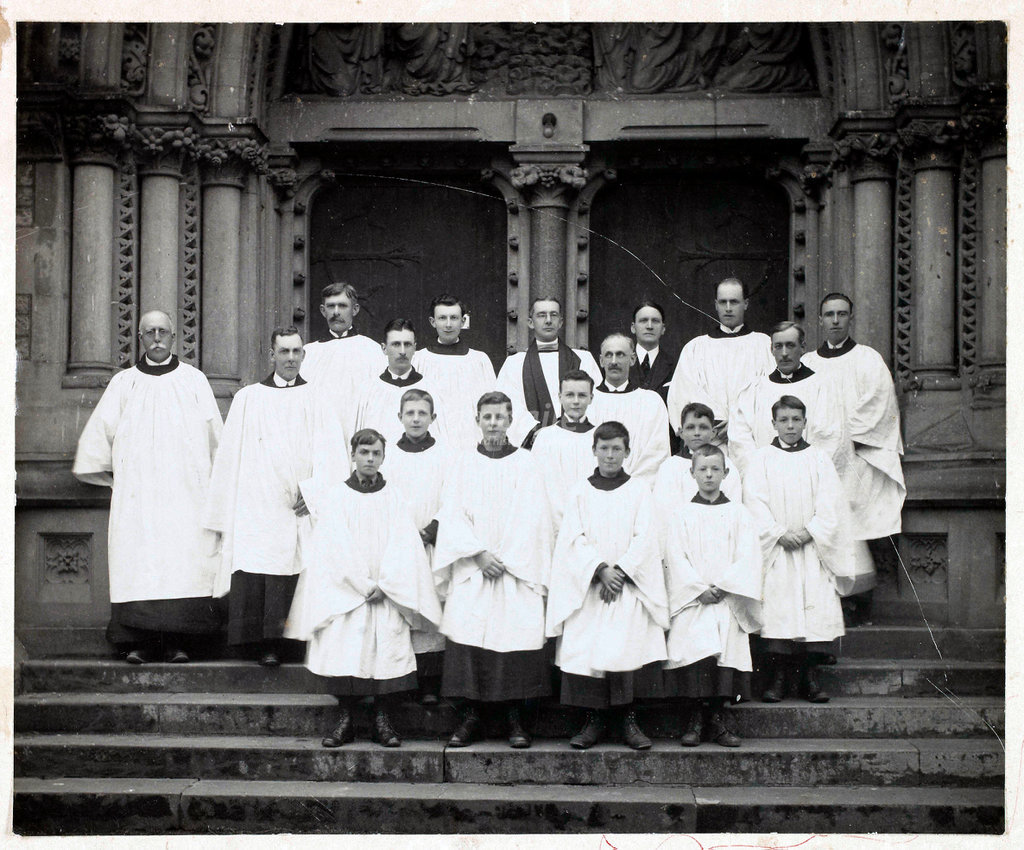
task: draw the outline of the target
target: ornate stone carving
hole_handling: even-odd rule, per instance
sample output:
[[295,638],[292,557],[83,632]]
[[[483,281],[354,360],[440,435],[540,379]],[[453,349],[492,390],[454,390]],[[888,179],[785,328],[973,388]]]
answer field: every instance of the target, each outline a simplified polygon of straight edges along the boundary
[[90,580],[91,560],[91,534],[43,534],[43,583],[48,584],[88,584]]
[[731,91],[754,92],[795,92],[813,90],[813,80],[800,53],[804,27],[798,23],[744,23],[725,49],[723,65],[715,77],[715,86]]
[[943,534],[916,534],[906,533],[901,536],[905,542],[907,555],[905,562],[912,581],[928,584],[944,584],[947,578],[948,566],[947,535]]
[[16,168],[16,192],[15,199],[16,227],[31,227],[34,223],[35,189],[35,162],[18,162]]
[[122,158],[119,174],[117,208],[117,231],[116,235],[117,255],[116,347],[118,366],[130,367],[137,359],[137,338],[136,334],[138,305],[137,301],[138,199],[138,179],[130,157],[126,156]]
[[895,303],[894,358],[895,373],[904,389],[918,389],[920,384],[911,367],[913,297],[912,264],[913,226],[912,215],[912,196],[913,170],[908,156],[901,155],[897,171],[895,205]]
[[639,93],[679,92],[711,88],[720,62],[720,58],[728,43],[728,25],[717,23],[608,23],[592,25],[595,81],[601,88]]
[[966,22],[949,23],[950,31],[951,55],[951,71],[953,83],[961,88],[969,88],[977,83],[977,50],[975,25]]
[[267,172],[267,148],[251,138],[242,138],[204,137],[197,143],[196,148],[200,161],[215,169],[222,169],[231,165],[241,165],[258,173],[262,174]]
[[917,152],[928,149],[950,149],[961,141],[962,134],[959,122],[955,117],[944,119],[914,119],[897,131],[900,146],[910,152]]
[[965,105],[960,118],[960,125],[964,142],[967,145],[981,148],[984,144],[1006,142],[1006,104],[987,104],[985,105]]
[[298,180],[297,172],[292,168],[273,168],[268,173],[268,180],[281,197],[285,199],[294,197],[297,188]]
[[586,184],[588,176],[586,169],[573,165],[545,165],[528,164],[515,167],[510,173],[510,182],[515,189],[522,189],[529,187],[539,186],[550,189],[562,184],[578,190],[583,188]]
[[905,29],[904,25],[897,23],[890,23],[883,26],[881,33],[881,37],[889,98],[890,102],[897,103],[909,97],[909,68],[906,50]]
[[27,293],[20,293],[15,295],[15,341],[17,354],[19,361],[28,361],[31,355],[32,318],[32,295]]
[[509,25],[512,45],[509,52],[507,93],[513,95],[557,95],[562,94],[583,95],[591,91],[592,57],[592,38],[588,27],[582,24],[560,23],[516,23]]
[[465,23],[404,23],[390,28],[388,44],[389,48],[388,65],[389,87],[413,95],[441,95],[476,91],[476,86],[471,77],[470,59],[473,49],[470,25]]
[[74,85],[78,83],[80,79],[81,45],[81,24],[63,23],[60,25],[60,35],[58,45],[58,64],[57,75],[61,81]]
[[960,373],[968,378],[968,384],[973,385],[977,382],[978,350],[978,269],[977,262],[979,185],[980,181],[980,165],[976,153],[969,149],[964,153],[959,182],[958,213],[957,217],[959,244],[958,256],[959,334],[959,359]]
[[146,88],[149,44],[149,25],[144,23],[126,23],[124,29],[122,51],[121,91],[129,95],[138,96],[144,94]]
[[156,168],[169,168],[175,171],[180,170],[186,157],[195,157],[199,138],[198,134],[190,127],[171,127],[147,126],[141,127],[133,126],[131,132],[131,141],[138,157],[144,160],[148,166]]
[[882,132],[849,134],[834,143],[832,159],[829,167],[834,170],[854,168],[860,173],[869,172],[874,176],[882,177],[891,176],[897,142],[897,137],[894,133]]
[[198,368],[201,362],[200,357],[200,231],[199,179],[197,166],[193,163],[187,168],[182,185],[182,265],[183,275],[182,288],[181,359]]
[[340,96],[379,93],[383,87],[383,57],[384,25],[377,23],[334,24],[313,25],[309,41],[308,66],[314,90]]
[[868,544],[875,564],[878,583],[876,593],[880,596],[894,598],[899,597],[900,571],[900,562],[897,549],[888,540],[880,542],[878,546]]
[[198,26],[193,35],[188,64],[187,81],[189,104],[200,112],[207,112],[209,108],[209,97],[211,62],[216,46],[216,24],[205,23]]
[[798,179],[803,193],[811,198],[818,198],[823,186],[827,185],[830,177],[830,170],[825,163],[810,163],[803,166]]
[[128,117],[111,114],[70,115],[64,118],[65,135],[73,156],[77,158],[96,157],[111,159],[127,148],[131,144],[133,127]]

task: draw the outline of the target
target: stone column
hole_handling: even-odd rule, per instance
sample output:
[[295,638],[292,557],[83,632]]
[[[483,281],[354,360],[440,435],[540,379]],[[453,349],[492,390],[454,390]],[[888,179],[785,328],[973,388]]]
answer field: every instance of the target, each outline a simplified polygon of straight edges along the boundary
[[72,223],[70,346],[68,358],[68,374],[63,382],[65,386],[105,386],[113,369],[113,335],[116,294],[116,281],[114,272],[116,152],[123,137],[123,129],[115,116],[81,116],[67,120],[69,145],[72,149]]
[[985,145],[981,152],[981,230],[978,248],[979,284],[979,298],[981,303],[980,356],[982,366],[1005,366],[1006,360],[1007,289],[1006,230],[1006,142],[1002,141]]

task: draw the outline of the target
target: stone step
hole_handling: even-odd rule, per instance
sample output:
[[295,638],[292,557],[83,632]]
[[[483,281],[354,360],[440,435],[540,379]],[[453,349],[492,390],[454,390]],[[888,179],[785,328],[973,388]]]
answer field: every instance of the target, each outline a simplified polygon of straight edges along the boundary
[[[15,732],[77,733],[141,732],[177,734],[199,733],[208,734],[321,736],[337,722],[337,701],[333,696],[313,694],[131,694],[74,692],[65,694],[29,694],[14,698]],[[967,737],[1002,735],[1005,727],[1004,699],[997,697],[938,698],[836,697],[828,704],[811,704],[794,698],[775,705],[753,702],[733,706],[728,710],[736,731],[745,738],[815,737],[820,738],[938,737],[945,735]],[[392,719],[399,732],[412,738],[446,739],[459,721],[451,705],[428,707],[405,701],[392,712]],[[527,725],[540,737],[567,738],[577,731],[584,712],[548,702],[526,716]],[[648,705],[641,710],[641,722],[646,732],[656,738],[675,738],[682,732],[679,707],[670,703]],[[365,735],[370,727],[370,707],[358,706],[356,721]],[[493,723],[492,733],[500,736],[500,723]]]
[[1003,832],[1003,790],[971,788],[787,787],[740,788],[673,785],[600,788],[567,785],[507,786],[443,783],[418,784],[168,779],[19,779],[14,780],[13,829],[21,835],[310,833],[476,833],[480,834],[785,832],[790,833],[999,833]]
[[[186,664],[155,663],[136,666],[110,659],[64,659],[27,660],[21,667],[22,692],[107,692],[252,693],[323,693],[325,686],[300,664],[284,664],[276,668],[264,668],[253,662],[235,660],[197,661]],[[822,685],[833,695],[862,695],[937,696],[949,690],[959,696],[1004,694],[1005,667],[1001,661],[957,661],[908,659],[841,658],[836,666],[822,668]]]
[[477,784],[537,784],[628,785],[639,782],[648,784],[767,785],[933,785],[994,786],[1002,783],[1004,760],[998,740],[953,738],[863,739],[754,739],[733,750],[707,743],[695,748],[683,748],[673,741],[656,741],[652,750],[636,752],[614,743],[601,744],[585,752],[571,750],[566,741],[538,740],[530,750],[511,750],[504,741],[486,740],[464,749],[445,748],[440,742],[406,741],[400,749],[386,749],[362,740],[331,751],[320,746],[319,738],[240,736],[179,736],[128,733],[103,735],[90,734],[14,735],[15,776],[120,778],[285,779],[348,782],[455,782]]
[[837,654],[843,658],[893,658],[949,661],[954,660],[990,661],[1004,659],[1006,647],[1005,629],[963,629],[944,627],[929,629],[923,626],[891,625],[873,625],[848,629],[847,634],[837,640]]

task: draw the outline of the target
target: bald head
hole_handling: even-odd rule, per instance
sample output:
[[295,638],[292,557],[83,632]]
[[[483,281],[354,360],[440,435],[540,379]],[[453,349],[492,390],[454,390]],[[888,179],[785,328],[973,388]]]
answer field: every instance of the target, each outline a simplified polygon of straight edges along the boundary
[[157,363],[161,363],[165,361],[171,356],[175,334],[173,322],[171,318],[166,312],[158,310],[152,310],[147,312],[139,319],[139,337],[148,358]]
[[631,337],[621,333],[614,333],[609,335],[602,341],[600,349],[600,365],[604,373],[606,382],[609,386],[616,387],[621,386],[628,378],[630,366],[636,362],[635,345]]

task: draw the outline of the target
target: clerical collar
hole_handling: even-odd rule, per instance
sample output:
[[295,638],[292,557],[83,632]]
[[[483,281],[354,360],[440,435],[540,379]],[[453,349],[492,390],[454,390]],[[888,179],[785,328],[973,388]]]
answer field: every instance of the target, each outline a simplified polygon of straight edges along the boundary
[[802,362],[795,371],[788,376],[783,375],[778,369],[774,370],[768,377],[769,381],[778,384],[788,384],[795,383],[810,377],[816,374]]
[[341,339],[356,335],[356,332],[352,326],[351,326],[340,334],[333,333],[333,330],[329,330],[330,335],[335,339]]
[[585,418],[574,422],[568,419],[564,413],[555,421],[559,428],[575,433],[586,433],[596,427]]
[[379,377],[379,379],[389,384],[397,386],[407,386],[419,382],[423,376],[414,369],[410,369],[404,376],[398,376],[393,373],[390,368],[386,368],[384,372]]
[[514,453],[518,448],[508,442],[497,449],[488,449],[481,441],[476,448],[478,452],[486,457],[493,459],[502,459]]
[[833,347],[826,341],[817,349],[817,353],[824,358],[833,358],[841,356],[852,350],[857,344],[849,335],[840,346]]
[[397,448],[410,453],[419,453],[427,450],[435,445],[436,441],[428,432],[418,441],[413,441],[407,434],[403,433],[396,443]]
[[707,505],[720,505],[729,503],[730,501],[723,492],[719,491],[719,495],[713,500],[708,500],[698,491],[691,500],[692,503]]
[[594,473],[587,479],[592,486],[599,490],[606,491],[614,490],[626,483],[631,477],[620,467],[618,473],[613,477],[606,477],[601,474],[599,468],[595,468]]
[[451,344],[443,344],[437,339],[428,344],[427,350],[435,354],[450,355],[466,355],[469,350],[468,342],[462,341],[461,337]]
[[735,329],[726,329],[723,325],[719,324],[719,326],[710,331],[708,336],[715,339],[729,339],[742,337],[748,335],[752,332],[749,327],[744,324]]
[[383,489],[386,483],[382,475],[378,472],[374,479],[367,481],[360,479],[357,473],[353,472],[345,482],[350,488],[362,493],[374,493]]
[[685,459],[692,460],[692,454],[687,446],[685,442],[682,442],[679,449],[676,454],[678,456]]
[[612,394],[622,394],[634,391],[638,387],[634,386],[630,386],[628,379],[619,388],[613,388],[608,385],[606,380],[596,387],[597,391]]
[[557,338],[550,342],[543,342],[535,341],[538,352],[542,353],[557,352],[559,348],[559,342]]
[[272,372],[259,384],[273,388],[291,388],[301,386],[307,383],[301,376],[297,376],[292,383],[286,383],[276,372]]
[[179,364],[178,356],[172,355],[162,363],[156,364],[149,360],[148,356],[144,355],[137,363],[136,366],[140,372],[150,375],[159,376],[165,375],[177,368]]
[[794,452],[801,451],[809,447],[809,444],[801,437],[796,443],[791,445],[782,443],[781,438],[777,437],[772,440],[771,445],[784,451],[789,452]]

